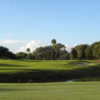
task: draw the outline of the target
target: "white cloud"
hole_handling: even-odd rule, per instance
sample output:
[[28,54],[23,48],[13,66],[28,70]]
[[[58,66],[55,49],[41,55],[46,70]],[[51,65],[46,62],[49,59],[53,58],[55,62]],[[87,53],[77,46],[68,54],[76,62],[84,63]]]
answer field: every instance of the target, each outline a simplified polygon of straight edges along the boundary
[[65,46],[67,51],[70,52],[72,51],[70,50],[74,47],[66,45]]
[[0,44],[13,44],[24,43],[24,41],[14,40],[2,40],[1,39]]
[[38,41],[34,40],[30,41],[31,42],[27,41],[13,40],[0,40],[0,46],[4,46],[8,48],[12,51],[16,53],[17,52],[22,52],[20,51],[25,52],[27,48],[30,48],[31,52],[32,51],[39,47],[44,46],[43,44]]
[[17,52],[19,48],[23,46],[26,42],[25,41],[15,40],[0,40],[0,46],[4,46],[10,49],[10,51]]
[[43,44],[38,41],[34,40],[31,41],[24,46],[19,49],[19,51],[24,51],[25,52],[27,48],[30,48],[31,52],[35,50],[35,49],[39,47],[44,46]]
[[[42,47],[47,45],[45,44],[43,44],[39,41],[34,40],[30,41],[26,41],[14,40],[0,40],[0,46],[4,46],[8,48],[12,51],[16,53],[17,52],[26,52],[26,49],[29,48],[30,48],[31,52],[35,50],[37,48],[42,46]],[[69,53],[71,50],[72,46],[64,45],[66,46],[66,49]]]

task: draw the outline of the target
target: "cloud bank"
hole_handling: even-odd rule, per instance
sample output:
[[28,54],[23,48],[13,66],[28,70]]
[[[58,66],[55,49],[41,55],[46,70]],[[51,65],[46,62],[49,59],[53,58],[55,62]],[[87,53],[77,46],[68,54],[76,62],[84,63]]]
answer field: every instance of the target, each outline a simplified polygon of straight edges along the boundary
[[[13,53],[22,52],[26,52],[27,48],[30,48],[31,52],[35,50],[36,48],[46,46],[46,44],[44,44],[39,41],[34,40],[30,41],[26,41],[14,40],[0,40],[0,46],[4,46],[10,49],[10,51],[15,52]],[[72,47],[71,47],[67,45],[64,46],[66,46],[66,50],[69,52],[70,52]]]
[[8,48],[12,51],[16,53],[17,52],[26,52],[26,49],[29,48],[30,48],[31,52],[32,51],[39,47],[44,46],[41,42],[34,40],[30,41],[26,41],[14,40],[0,40],[0,46],[4,46]]
[[24,41],[14,40],[0,40],[0,44],[9,44],[7,45],[11,44],[9,45],[13,44],[24,43]]
[[19,49],[19,51],[24,51],[25,52],[27,48],[30,48],[31,52],[35,50],[35,49],[39,47],[44,46],[41,42],[34,40],[27,43],[27,44]]

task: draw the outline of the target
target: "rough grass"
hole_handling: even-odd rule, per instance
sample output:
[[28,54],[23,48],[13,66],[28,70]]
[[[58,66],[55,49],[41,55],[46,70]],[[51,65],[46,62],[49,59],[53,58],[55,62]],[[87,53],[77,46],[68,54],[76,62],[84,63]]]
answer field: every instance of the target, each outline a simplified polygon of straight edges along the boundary
[[40,84],[42,83],[36,84],[38,83],[32,84],[0,84],[0,100],[100,100],[100,82],[76,82],[68,83],[64,82],[66,83],[48,83],[42,84],[44,83]]

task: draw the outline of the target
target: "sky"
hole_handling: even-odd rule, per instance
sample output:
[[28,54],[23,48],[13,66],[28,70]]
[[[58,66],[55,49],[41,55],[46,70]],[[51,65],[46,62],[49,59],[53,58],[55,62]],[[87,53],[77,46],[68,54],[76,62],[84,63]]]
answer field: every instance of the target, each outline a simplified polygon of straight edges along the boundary
[[36,47],[43,45],[50,44],[51,39],[55,38],[57,41],[63,43],[68,46],[71,47],[78,44],[86,44],[84,43],[90,44],[96,41],[100,41],[100,0],[0,0],[0,45],[2,45],[6,46],[12,50],[14,51],[24,49],[33,45]]

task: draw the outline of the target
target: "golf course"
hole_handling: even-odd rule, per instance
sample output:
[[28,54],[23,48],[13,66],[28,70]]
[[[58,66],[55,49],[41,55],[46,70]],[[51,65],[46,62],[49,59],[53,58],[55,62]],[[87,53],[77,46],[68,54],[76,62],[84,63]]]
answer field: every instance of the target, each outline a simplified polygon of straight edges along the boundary
[[100,26],[100,0],[0,0],[0,100],[100,100]]
[[[33,60],[7,60],[1,59],[0,62],[0,81],[3,83],[0,83],[0,100],[95,100],[93,99],[99,100],[100,96],[100,82],[96,80],[99,80],[99,66],[100,62],[96,60],[84,60],[86,61],[80,60],[37,60],[31,61]],[[14,79],[16,79],[18,83],[14,83],[12,82],[16,82]],[[77,76],[79,72],[80,76],[81,77],[77,77]],[[51,76],[53,78],[54,76],[54,80],[51,80]],[[76,69],[80,71],[77,71],[77,75],[76,73]],[[27,80],[26,82],[25,80],[25,76]],[[3,82],[5,81],[4,80],[8,82],[4,83]],[[90,75],[88,74],[87,73],[87,72],[91,74]],[[2,75],[6,77],[1,77]],[[46,80],[50,78],[50,82],[49,80]],[[62,78],[63,80],[59,79]],[[83,74],[81,75],[80,72],[81,73]],[[45,82],[44,79],[44,77],[45,78]],[[21,76],[16,76],[19,75]],[[64,76],[67,75],[69,76]],[[47,76],[49,77],[45,77],[46,76]],[[24,82],[23,80],[24,77]],[[41,77],[41,82],[40,80]],[[84,74],[85,72],[85,76]],[[94,74],[94,78],[93,76]],[[65,79],[66,77],[66,81]],[[31,78],[31,82],[30,80]],[[92,83],[91,81],[92,79]]]

